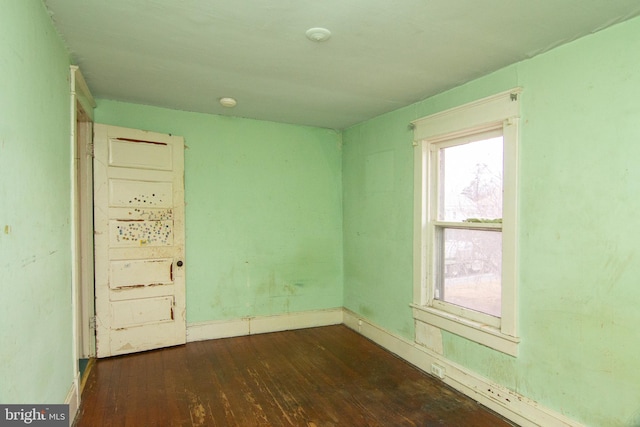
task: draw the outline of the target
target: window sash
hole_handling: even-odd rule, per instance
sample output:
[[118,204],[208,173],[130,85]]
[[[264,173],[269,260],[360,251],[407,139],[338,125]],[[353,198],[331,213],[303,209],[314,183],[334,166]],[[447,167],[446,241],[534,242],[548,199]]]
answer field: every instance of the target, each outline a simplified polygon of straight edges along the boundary
[[[444,202],[444,188],[441,182],[441,154],[443,149],[469,144],[498,137],[503,137],[502,150],[504,160],[504,140],[502,124],[498,123],[475,131],[469,130],[463,135],[457,134],[451,138],[438,138],[436,142],[430,141],[425,142],[429,147],[429,165],[431,173],[431,192],[427,202],[430,208],[430,214],[428,219],[430,230],[428,241],[431,247],[432,256],[428,264],[428,268],[431,273],[428,279],[428,303],[435,308],[466,318],[496,327],[500,327],[501,321],[501,316],[495,316],[469,308],[460,306],[436,297],[436,293],[444,287],[445,250],[444,229],[484,230],[502,231],[502,223],[445,221],[439,220]],[[502,288],[503,280],[501,271],[501,287]]]
[[[430,305],[434,308],[487,325],[497,328],[501,326],[501,315],[497,316],[447,301],[441,296],[437,296],[437,292],[442,292],[445,285],[445,266],[446,268],[445,241],[444,236],[447,229],[454,229],[476,231],[484,231],[497,232],[502,235],[501,228],[496,227],[490,223],[491,227],[482,228],[478,227],[464,227],[461,222],[458,227],[452,227],[437,225],[433,224],[433,253],[431,269],[432,273],[430,280]],[[500,272],[500,283],[501,307],[500,311],[502,312],[502,290],[503,280],[501,267]],[[503,258],[503,251],[501,247],[501,252],[500,257]]]

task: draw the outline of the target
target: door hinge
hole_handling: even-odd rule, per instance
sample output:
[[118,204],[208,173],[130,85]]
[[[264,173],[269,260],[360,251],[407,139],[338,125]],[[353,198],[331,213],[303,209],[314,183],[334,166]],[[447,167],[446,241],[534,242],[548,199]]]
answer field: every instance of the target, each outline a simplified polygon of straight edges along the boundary
[[97,317],[93,316],[89,318],[89,326],[90,330],[95,330],[96,328],[96,318]]
[[95,157],[94,147],[94,143],[88,143],[86,148],[87,150],[87,154],[92,157]]

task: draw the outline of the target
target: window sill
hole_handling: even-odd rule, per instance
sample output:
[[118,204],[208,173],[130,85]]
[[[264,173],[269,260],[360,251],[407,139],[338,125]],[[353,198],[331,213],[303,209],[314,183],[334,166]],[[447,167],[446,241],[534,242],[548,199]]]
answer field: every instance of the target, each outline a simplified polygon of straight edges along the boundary
[[519,338],[504,334],[499,329],[466,319],[454,315],[431,307],[412,304],[414,319],[439,328],[512,356],[517,357],[518,351]]

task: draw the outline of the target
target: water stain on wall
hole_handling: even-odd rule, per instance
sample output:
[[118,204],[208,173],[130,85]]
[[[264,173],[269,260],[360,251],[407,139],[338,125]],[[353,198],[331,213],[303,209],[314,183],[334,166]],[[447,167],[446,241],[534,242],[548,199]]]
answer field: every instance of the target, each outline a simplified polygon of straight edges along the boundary
[[640,427],[640,408],[638,408],[635,412],[627,421],[627,425],[630,427]]
[[364,305],[360,304],[362,305],[359,305],[358,310],[361,315],[368,318],[373,318],[374,313],[375,313],[373,309],[372,309],[368,306]]
[[633,254],[629,253],[623,256],[616,254],[608,259],[604,266],[604,270],[608,272],[607,288],[610,289],[618,283],[621,277],[631,263],[634,257]]

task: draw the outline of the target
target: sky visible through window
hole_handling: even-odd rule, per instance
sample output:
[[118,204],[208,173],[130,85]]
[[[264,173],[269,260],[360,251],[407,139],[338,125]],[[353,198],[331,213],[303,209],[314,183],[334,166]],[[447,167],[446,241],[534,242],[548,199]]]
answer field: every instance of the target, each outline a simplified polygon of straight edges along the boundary
[[497,137],[441,149],[441,191],[444,191],[444,201],[439,219],[447,221],[461,221],[471,218],[498,219],[502,216],[503,138]]

